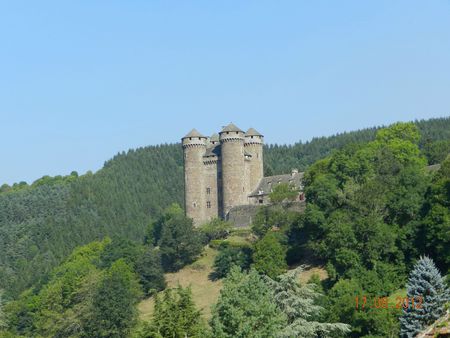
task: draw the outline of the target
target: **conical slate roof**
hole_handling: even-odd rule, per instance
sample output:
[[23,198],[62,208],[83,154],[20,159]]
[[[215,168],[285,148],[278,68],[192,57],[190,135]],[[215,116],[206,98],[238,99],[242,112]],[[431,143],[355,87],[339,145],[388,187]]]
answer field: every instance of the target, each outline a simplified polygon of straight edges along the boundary
[[252,128],[251,128],[246,132],[246,136],[263,136],[263,135],[259,133],[256,129]]
[[219,140],[219,135],[216,133],[215,133],[210,137],[210,141],[214,142],[218,142]]
[[230,123],[230,124],[224,127],[220,133],[227,132],[243,132],[242,130],[237,127],[237,126],[232,123]]
[[183,138],[198,137],[207,138],[200,133],[194,128],[195,129],[193,129],[185,136]]

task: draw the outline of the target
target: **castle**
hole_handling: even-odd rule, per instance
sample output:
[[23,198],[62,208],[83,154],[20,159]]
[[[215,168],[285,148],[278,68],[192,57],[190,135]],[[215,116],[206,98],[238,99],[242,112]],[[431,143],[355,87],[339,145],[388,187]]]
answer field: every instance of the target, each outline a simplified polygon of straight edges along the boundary
[[[236,206],[254,204],[266,204],[268,195],[272,189],[272,184],[288,183],[300,188],[303,174],[295,170],[290,174],[267,177],[263,177],[263,148],[264,136],[251,127],[246,133],[231,123],[218,133],[207,138],[194,129],[182,138],[182,144],[184,156],[185,206],[186,215],[193,219],[195,225],[199,225],[217,217],[226,218],[231,209]],[[301,193],[299,199],[304,198]]]

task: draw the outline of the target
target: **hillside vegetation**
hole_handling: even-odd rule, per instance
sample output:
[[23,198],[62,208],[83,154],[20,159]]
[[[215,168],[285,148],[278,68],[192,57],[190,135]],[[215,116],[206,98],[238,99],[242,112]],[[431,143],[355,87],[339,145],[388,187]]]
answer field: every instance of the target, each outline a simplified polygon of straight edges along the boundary
[[[16,297],[20,292],[33,285],[45,282],[49,272],[67,257],[75,247],[109,236],[120,235],[133,240],[141,240],[152,220],[158,218],[164,208],[174,202],[183,205],[183,187],[182,150],[179,144],[167,144],[158,146],[151,146],[120,153],[106,163],[102,169],[95,173],[90,173],[80,176],[75,172],[65,177],[44,177],[29,185],[23,182],[12,186],[4,185],[0,188],[0,285],[5,291],[5,298]],[[316,161],[352,142],[366,142],[373,139],[377,128],[373,128],[327,137],[315,138],[309,142],[290,145],[265,145],[265,174],[276,174],[290,171],[294,167],[303,170]],[[439,162],[450,147],[450,117],[416,122],[422,136],[420,143],[431,163]]]
[[[379,130],[371,141],[349,142],[308,166],[304,178],[307,205],[302,213],[289,209],[290,190],[273,191],[268,198],[281,202],[259,208],[250,229],[235,229],[227,222],[217,219],[196,229],[177,203],[162,209],[164,203],[170,204],[170,193],[181,195],[181,191],[166,189],[162,181],[175,178],[165,173],[158,182],[147,173],[137,152],[118,156],[95,175],[43,178],[31,186],[4,187],[0,197],[6,211],[3,215],[4,229],[15,231],[6,243],[7,252],[2,277],[9,285],[6,304],[0,299],[0,333],[10,337],[208,337],[367,337],[397,337],[401,331],[407,335],[420,331],[444,313],[450,295],[443,275],[450,273],[450,170],[449,139],[422,141],[425,135],[445,136],[448,131],[439,128],[448,121],[443,119],[434,132],[422,131],[412,123],[398,123]],[[152,155],[155,172],[158,158],[156,150]],[[302,271],[305,263],[315,266],[308,272]],[[90,244],[69,249],[84,241]],[[17,255],[17,248],[23,251],[26,256]],[[111,175],[117,171],[126,177]],[[440,165],[427,168],[432,162]]]

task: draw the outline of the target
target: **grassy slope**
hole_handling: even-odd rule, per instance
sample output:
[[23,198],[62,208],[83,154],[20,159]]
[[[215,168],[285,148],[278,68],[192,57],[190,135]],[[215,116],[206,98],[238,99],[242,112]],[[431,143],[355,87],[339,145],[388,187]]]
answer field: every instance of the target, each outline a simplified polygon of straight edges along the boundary
[[[222,280],[214,281],[210,280],[209,276],[213,269],[213,265],[214,259],[218,252],[217,250],[207,247],[202,255],[197,261],[175,273],[167,273],[165,276],[169,288],[174,288],[180,285],[184,287],[190,286],[192,291],[193,298],[197,308],[201,309],[205,319],[209,319],[211,315],[211,306],[217,301],[222,285]],[[153,296],[142,301],[138,306],[140,314],[140,319],[146,321],[150,321],[153,313],[154,303]],[[300,283],[306,283],[313,274],[318,274],[321,280],[328,278],[326,271],[321,267],[309,266],[299,277]],[[246,241],[242,237],[236,236],[232,236],[232,240]]]
[[[193,298],[197,307],[202,310],[204,318],[209,319],[211,314],[211,305],[217,301],[222,285],[222,281],[211,281],[209,278],[209,274],[213,271],[212,267],[217,251],[210,248],[206,248],[202,256],[197,261],[175,273],[169,273],[165,274],[169,289],[180,285],[184,287],[191,286]],[[138,306],[141,320],[150,321],[153,312],[154,302],[153,297],[151,297],[142,301]]]

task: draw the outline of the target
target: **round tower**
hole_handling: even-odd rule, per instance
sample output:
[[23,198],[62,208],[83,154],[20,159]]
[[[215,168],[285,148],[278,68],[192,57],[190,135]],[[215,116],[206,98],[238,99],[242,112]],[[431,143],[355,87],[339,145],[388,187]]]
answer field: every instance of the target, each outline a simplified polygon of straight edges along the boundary
[[203,157],[206,151],[206,142],[207,138],[199,133],[197,130],[193,129],[192,131],[182,138],[182,144],[184,156],[184,169],[185,191],[185,211],[187,216],[193,219],[195,225],[199,225],[204,220],[206,204],[204,190],[204,170]]
[[222,187],[223,205],[223,215],[225,218],[232,206],[246,204],[245,177],[244,148],[244,132],[234,125],[231,122],[228,126],[224,127],[219,134],[219,138],[221,146]]
[[249,164],[249,178],[248,176],[249,183],[250,193],[256,188],[260,181],[263,177],[264,173],[263,164],[263,135],[253,128],[250,128],[245,134],[245,141],[244,146],[245,152],[251,156]]

